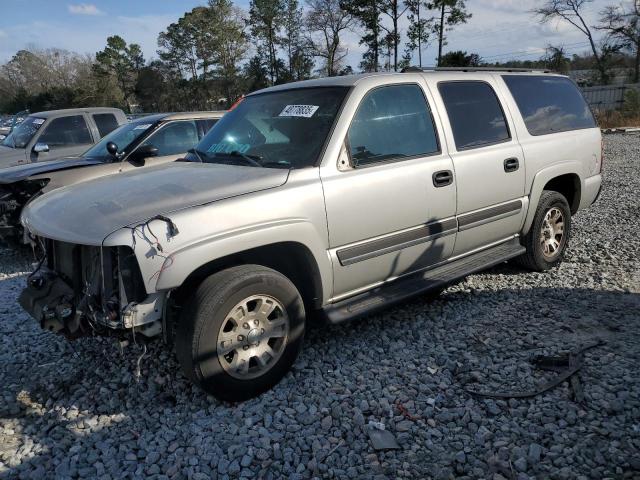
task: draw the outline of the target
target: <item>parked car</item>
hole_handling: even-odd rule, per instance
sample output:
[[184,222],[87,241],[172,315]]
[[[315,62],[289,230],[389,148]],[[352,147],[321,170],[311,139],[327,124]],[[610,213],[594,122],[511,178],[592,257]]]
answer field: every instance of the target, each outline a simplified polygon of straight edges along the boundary
[[567,77],[537,72],[480,71],[469,69],[335,77],[276,86],[247,96],[216,125],[185,160],[146,171],[134,171],[57,190],[33,201],[23,213],[22,222],[31,233],[43,239],[47,254],[19,298],[22,306],[45,328],[73,335],[104,333],[163,335],[166,342],[175,342],[176,355],[187,377],[218,398],[234,401],[247,399],[274,386],[287,373],[301,349],[306,322],[320,317],[334,324],[373,312],[417,294],[436,290],[467,275],[514,258],[532,270],[545,271],[560,264],[568,245],[572,215],[595,202],[601,188],[601,133],[581,93]]
[[120,173],[173,161],[183,156],[198,143],[217,121],[223,116],[224,112],[195,112],[191,113],[159,114],[145,117],[133,122],[122,125],[102,139],[79,157],[64,158],[56,160],[12,167],[0,170],[0,239],[6,243],[13,242],[29,242],[24,236],[19,220],[22,209],[32,199],[41,194],[49,192],[61,187],[116,173]]
[[0,141],[4,140],[11,132],[14,128],[20,124],[24,120],[24,116],[29,114],[29,111],[27,110],[5,118],[0,121]]
[[78,109],[54,110],[32,114],[12,130],[10,134],[0,143],[0,169],[16,165],[52,160],[63,157],[81,154],[90,146],[122,124],[126,123],[126,117],[121,110],[110,108],[84,108]]

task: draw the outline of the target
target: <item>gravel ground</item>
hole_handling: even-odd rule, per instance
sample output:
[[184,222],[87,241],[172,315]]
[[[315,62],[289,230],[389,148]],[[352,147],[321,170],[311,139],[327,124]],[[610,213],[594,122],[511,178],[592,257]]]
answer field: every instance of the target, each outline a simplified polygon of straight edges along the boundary
[[[188,384],[173,357],[158,341],[150,344],[137,381],[136,365],[143,348],[135,344],[121,351],[112,341],[87,339],[71,343],[43,331],[17,307],[16,298],[25,279],[26,260],[4,251],[0,263],[0,478],[238,478],[514,478],[640,478],[640,206],[640,136],[614,135],[606,137],[605,190],[597,205],[575,217],[573,237],[565,263],[557,270],[544,274],[528,273],[506,264],[451,287],[436,301],[420,299],[369,318],[338,327],[314,328],[308,333],[304,350],[293,371],[272,391],[240,405],[222,404]],[[525,389],[550,377],[533,368],[528,360],[535,354],[564,352],[601,338],[606,344],[587,351],[579,378],[585,401],[576,403],[568,383],[531,399],[485,400],[470,395],[464,388],[482,390]],[[369,422],[383,422],[402,448],[375,453],[366,434]]]

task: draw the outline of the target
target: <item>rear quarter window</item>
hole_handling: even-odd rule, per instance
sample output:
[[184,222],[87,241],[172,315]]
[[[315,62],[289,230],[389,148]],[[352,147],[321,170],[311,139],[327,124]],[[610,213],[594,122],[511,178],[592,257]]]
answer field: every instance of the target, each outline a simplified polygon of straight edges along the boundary
[[528,131],[531,135],[536,136],[581,129],[596,127],[596,122],[588,105],[578,88],[571,80],[561,77],[521,75],[504,75],[503,78],[513,97],[523,118]]
[[104,113],[106,114],[94,114],[93,117],[95,123],[98,129],[101,138],[105,136],[109,133],[114,130],[118,127],[118,123],[115,116],[116,115]]

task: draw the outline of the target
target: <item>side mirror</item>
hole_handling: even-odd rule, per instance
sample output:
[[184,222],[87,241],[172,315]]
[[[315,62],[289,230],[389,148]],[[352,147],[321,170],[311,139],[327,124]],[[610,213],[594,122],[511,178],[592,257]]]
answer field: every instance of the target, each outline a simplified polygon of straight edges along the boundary
[[118,152],[118,145],[113,142],[108,142],[106,145],[106,149],[109,154],[115,157],[117,156]]
[[145,164],[145,160],[146,158],[158,156],[159,151],[158,148],[153,145],[143,145],[130,154],[128,160],[137,165],[141,166]]
[[48,153],[50,150],[49,146],[45,143],[37,142],[39,143],[36,143],[33,149],[34,152],[38,154],[41,153]]

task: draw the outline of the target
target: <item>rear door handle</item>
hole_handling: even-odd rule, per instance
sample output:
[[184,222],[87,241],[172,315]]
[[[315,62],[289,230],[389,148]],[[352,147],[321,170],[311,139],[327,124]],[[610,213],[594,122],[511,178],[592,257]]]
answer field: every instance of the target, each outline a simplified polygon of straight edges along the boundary
[[515,158],[509,158],[504,160],[504,171],[508,173],[511,172],[517,171],[519,168],[519,161],[518,159],[514,157]]
[[439,171],[434,173],[432,177],[434,186],[437,187],[443,187],[449,185],[453,183],[453,175],[452,171],[448,170]]

